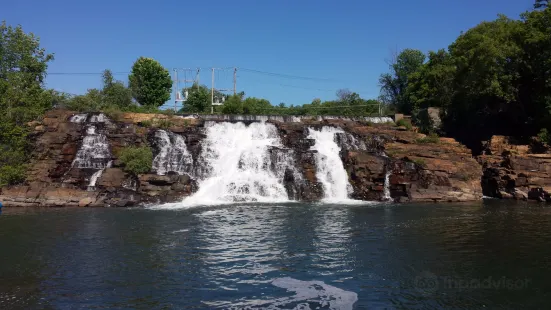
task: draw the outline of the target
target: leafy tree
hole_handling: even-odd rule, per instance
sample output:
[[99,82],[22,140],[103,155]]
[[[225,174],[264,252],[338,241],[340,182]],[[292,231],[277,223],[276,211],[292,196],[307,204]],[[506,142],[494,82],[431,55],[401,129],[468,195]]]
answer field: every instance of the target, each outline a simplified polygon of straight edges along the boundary
[[419,70],[423,64],[425,59],[425,55],[421,51],[413,49],[406,49],[397,56],[395,60],[390,66],[390,73],[382,74],[379,79],[379,83],[381,88],[381,99],[387,104],[393,107],[400,113],[410,114],[413,109],[413,105],[407,94],[407,89],[409,81],[409,76]]
[[111,70],[105,70],[102,75],[103,79],[103,87],[102,91],[103,99],[105,105],[114,106],[123,109],[132,105],[132,94],[131,90],[124,85],[121,81],[114,80]]
[[180,112],[187,113],[196,113],[207,112],[207,109],[209,109],[211,104],[211,92],[206,86],[202,85],[195,84],[186,90],[188,93],[186,100],[184,103],[183,107]]
[[131,73],[129,76],[129,84],[133,96],[141,105],[158,107],[162,105],[170,99],[170,94],[172,86],[172,81],[169,72],[157,61],[151,58],[140,57],[133,65]]
[[253,97],[249,97],[244,100],[242,104],[243,108],[243,113],[246,114],[268,114],[272,113],[273,108],[269,101],[265,99],[262,99]]
[[29,132],[26,123],[39,117],[48,109],[52,108],[54,103],[62,99],[60,94],[54,91],[45,89],[43,84],[48,63],[53,60],[53,54],[49,54],[40,46],[38,37],[31,33],[26,34],[20,26],[12,27],[3,22],[0,25],[0,109],[3,113],[0,113],[0,186],[17,183],[25,179],[25,164],[31,151],[30,141],[28,137]]
[[535,9],[542,9],[546,8],[551,7],[551,0],[536,0],[534,6]]
[[242,114],[243,112],[243,105],[242,98],[238,95],[231,95],[226,100],[222,106],[222,113],[227,114]]

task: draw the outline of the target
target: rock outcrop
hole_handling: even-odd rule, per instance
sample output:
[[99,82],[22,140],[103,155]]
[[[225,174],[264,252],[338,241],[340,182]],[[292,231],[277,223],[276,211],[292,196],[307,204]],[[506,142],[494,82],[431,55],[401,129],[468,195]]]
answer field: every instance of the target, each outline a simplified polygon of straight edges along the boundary
[[[155,156],[163,151],[162,145],[153,140],[158,127],[182,137],[191,158],[195,163],[201,160],[201,142],[204,138],[204,121],[199,118],[135,113],[121,113],[107,117],[97,114],[81,115],[71,121],[76,112],[54,110],[47,113],[42,122],[33,122],[35,146],[26,182],[22,185],[1,189],[0,200],[7,206],[78,206],[82,207],[105,206],[128,206],[179,201],[197,191],[197,182],[186,169],[156,174],[155,169],[143,175],[133,175],[125,172],[123,164],[118,158],[120,150],[129,146],[151,146]],[[398,202],[437,201],[469,201],[482,199],[481,168],[468,149],[451,139],[426,137],[415,132],[400,129],[388,124],[372,124],[365,121],[339,119],[311,120],[303,119],[299,122],[268,121],[276,125],[283,146],[269,149],[270,156],[290,158],[295,168],[283,167],[283,181],[289,197],[294,200],[317,201],[323,197],[323,187],[317,178],[316,151],[312,149],[314,141],[308,138],[308,127],[319,129],[326,126],[342,128],[344,132],[336,134],[336,141],[341,149],[340,155],[352,189],[349,198],[365,200],[392,200]],[[496,183],[495,193],[506,192],[512,194],[510,188],[526,191],[536,185],[543,191],[549,191],[550,157],[530,155],[501,157],[493,157],[485,161],[485,167],[483,182]],[[73,163],[92,125],[95,133],[104,135],[109,147],[108,157],[90,167],[76,167]],[[498,177],[486,177],[490,173],[495,173]],[[168,157],[181,155],[164,154]]]
[[[482,185],[483,191],[485,196],[504,199],[551,201],[550,195],[551,191],[551,154],[545,152],[546,150],[539,145],[520,144],[511,138],[502,136],[493,136],[491,140],[486,143],[484,154],[479,156],[478,160],[481,165],[483,170]],[[541,153],[535,153],[538,151],[544,151]]]

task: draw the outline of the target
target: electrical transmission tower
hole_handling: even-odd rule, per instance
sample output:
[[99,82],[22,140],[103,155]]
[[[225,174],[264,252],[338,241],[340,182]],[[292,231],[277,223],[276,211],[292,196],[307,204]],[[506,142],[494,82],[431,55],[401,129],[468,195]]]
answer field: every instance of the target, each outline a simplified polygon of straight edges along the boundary
[[233,94],[236,95],[237,72],[237,68],[211,68],[212,75],[211,94],[211,114],[215,113],[214,112],[214,106],[216,106],[223,105],[225,100],[225,96],[217,97],[215,97],[215,91],[220,92],[231,91],[231,89],[224,89],[220,88],[220,89],[215,88],[215,71],[218,70],[222,71],[223,70],[233,69]]
[[[194,68],[174,68],[174,80],[175,88],[174,99],[175,97],[174,105],[174,109],[176,113],[178,111],[177,106],[179,102],[182,102],[182,108],[184,103],[187,99],[189,94],[187,84],[190,83],[199,85],[200,68],[192,69]],[[180,90],[180,82],[184,82],[183,93]],[[183,79],[179,79],[181,75],[183,75]]]

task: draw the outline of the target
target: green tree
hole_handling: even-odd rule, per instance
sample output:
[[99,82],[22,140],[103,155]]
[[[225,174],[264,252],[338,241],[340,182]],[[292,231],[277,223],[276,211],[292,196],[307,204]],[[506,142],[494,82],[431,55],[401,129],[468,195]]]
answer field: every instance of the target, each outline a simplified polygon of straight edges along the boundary
[[456,70],[454,81],[455,92],[454,97],[446,112],[445,126],[448,132],[464,141],[468,144],[479,143],[475,140],[487,139],[493,134],[500,132],[506,135],[513,134],[513,127],[519,135],[526,128],[525,124],[529,112],[525,109],[525,105],[518,100],[520,75],[519,67],[521,63],[522,49],[518,43],[522,28],[522,22],[509,19],[501,15],[497,20],[490,22],[484,22],[462,34],[449,48]]
[[25,164],[31,151],[30,141],[28,137],[29,132],[26,123],[39,117],[47,110],[51,108],[56,101],[61,100],[61,95],[54,91],[45,89],[43,84],[48,63],[53,59],[53,55],[48,53],[40,46],[38,37],[31,33],[26,34],[20,26],[12,27],[3,22],[0,25],[0,109],[3,113],[0,113],[0,186],[17,183],[25,179]]
[[194,84],[193,86],[184,90],[185,93],[187,90],[187,96],[182,108],[179,112],[186,113],[198,113],[207,112],[207,109],[209,109],[211,104],[211,92],[206,86],[202,85]]
[[238,95],[232,95],[227,98],[222,106],[222,113],[227,114],[242,114],[243,112],[243,105],[242,98]]
[[129,76],[129,84],[134,98],[140,105],[158,107],[162,105],[170,99],[170,94],[172,86],[172,81],[169,72],[157,61],[151,58],[140,57],[133,65],[131,73]]
[[381,98],[384,103],[392,107],[401,113],[410,114],[413,109],[413,105],[407,94],[407,89],[409,81],[409,76],[419,70],[423,64],[425,59],[425,55],[421,51],[413,49],[404,49],[396,58],[390,66],[390,73],[382,74],[379,79],[379,84],[381,88]]
[[542,9],[551,7],[551,0],[535,0],[534,8],[539,9],[541,8]]
[[123,82],[114,80],[111,70],[105,70],[102,75],[103,81],[103,86],[102,91],[103,101],[105,105],[117,107],[123,109],[128,107],[133,104],[132,99],[132,94],[131,90],[124,85]]

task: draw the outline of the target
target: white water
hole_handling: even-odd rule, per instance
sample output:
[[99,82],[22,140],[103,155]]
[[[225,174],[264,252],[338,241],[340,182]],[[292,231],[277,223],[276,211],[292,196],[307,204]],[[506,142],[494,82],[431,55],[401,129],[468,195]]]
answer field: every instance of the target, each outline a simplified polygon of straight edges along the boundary
[[316,174],[318,181],[322,183],[324,191],[324,202],[337,203],[344,203],[352,201],[347,197],[353,190],[348,180],[348,175],[345,169],[339,154],[341,149],[336,142],[335,134],[345,132],[341,129],[332,127],[323,127],[320,131],[309,128],[309,134],[308,138],[315,140],[315,144],[311,149],[317,151],[316,158],[316,162],[317,170]]
[[[278,133],[274,125],[266,123],[256,123],[246,126],[242,123],[216,123],[207,125],[207,136],[202,143],[201,159],[197,161],[204,166],[198,167],[197,173],[199,178],[199,190],[193,195],[184,199],[182,203],[167,205],[168,208],[193,206],[198,205],[211,205],[238,202],[259,202],[268,203],[289,201],[288,195],[284,187],[281,167],[293,163],[286,158],[283,163],[272,163],[272,159],[270,152],[270,147],[282,147]],[[272,164],[276,167],[277,172],[271,171]]]
[[82,123],[86,121],[88,114],[75,114],[69,118],[69,121],[75,123]]
[[181,175],[185,173],[191,174],[193,166],[193,159],[186,146],[184,138],[180,135],[164,131],[166,130],[158,130],[154,133],[160,147],[160,151],[153,161],[152,168],[159,175],[164,175],[168,172],[173,171]]
[[387,169],[387,170],[385,174],[384,185],[384,195],[383,199],[388,201],[392,199],[390,192],[390,185],[389,180],[391,173],[391,171]]
[[72,164],[72,167],[79,168],[85,168],[102,169],[106,167],[111,158],[108,141],[105,135],[97,132],[97,128],[93,125],[91,125],[86,128],[86,135],[83,139],[82,144],[75,157]]

